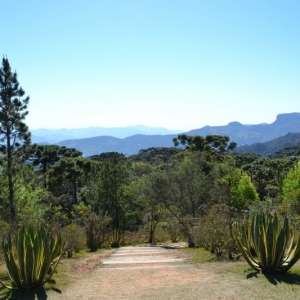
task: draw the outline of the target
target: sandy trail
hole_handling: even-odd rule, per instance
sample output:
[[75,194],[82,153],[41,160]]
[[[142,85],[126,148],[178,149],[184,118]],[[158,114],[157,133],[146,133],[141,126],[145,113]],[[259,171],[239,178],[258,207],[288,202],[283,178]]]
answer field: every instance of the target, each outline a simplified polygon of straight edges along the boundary
[[[61,291],[61,294],[51,291],[48,293],[49,299],[138,299],[152,299],[153,293],[161,289],[174,290],[175,294],[172,291],[168,298],[164,297],[160,299],[186,299],[188,298],[176,298],[180,296],[179,290],[181,286],[187,283],[203,282],[203,276],[199,276],[199,270],[187,263],[178,250],[158,247],[152,247],[130,246],[118,249],[109,257],[102,260],[100,265],[86,275],[89,276],[83,276],[77,280],[65,290]],[[206,276],[205,280],[210,279]]]

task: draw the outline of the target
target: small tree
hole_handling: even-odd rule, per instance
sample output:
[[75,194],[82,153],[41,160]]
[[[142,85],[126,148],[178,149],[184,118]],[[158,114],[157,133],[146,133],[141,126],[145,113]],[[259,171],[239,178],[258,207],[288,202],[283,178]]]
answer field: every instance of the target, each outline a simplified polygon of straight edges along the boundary
[[99,179],[98,195],[99,203],[99,207],[111,217],[111,225],[113,229],[119,230],[123,231],[127,224],[127,214],[131,212],[132,208],[130,205],[130,202],[126,194],[126,186],[128,186],[130,182],[130,175],[129,171],[130,169],[129,165],[119,160],[115,154],[112,158],[103,162],[101,167]]
[[106,215],[96,215],[94,212],[90,212],[84,219],[86,231],[87,245],[91,252],[95,251],[100,248],[103,243],[107,240],[108,236],[108,232],[107,227],[110,221],[110,218]]
[[137,183],[137,187],[139,196],[138,196],[140,203],[143,208],[144,214],[144,220],[145,218],[149,229],[149,238],[148,242],[152,244],[155,242],[155,232],[157,227],[162,220],[166,218],[167,212],[161,200],[160,199],[160,195],[154,191],[157,185],[157,180],[155,171],[140,177]]
[[28,113],[27,108],[29,101],[29,97],[22,98],[25,94],[24,90],[19,85],[16,72],[12,73],[8,58],[3,58],[2,62],[2,66],[0,69],[0,153],[3,155],[1,159],[4,166],[3,170],[7,179],[9,195],[10,220],[13,224],[16,219],[16,213],[14,197],[14,177],[16,173],[16,167],[21,161],[25,159],[23,153],[24,149],[30,144],[30,134],[25,123],[23,122]]
[[283,210],[290,214],[294,213],[299,214],[300,212],[300,161],[299,161],[296,166],[295,166],[291,169],[290,170],[286,176],[283,181],[282,191],[283,201]]
[[257,193],[255,188],[251,181],[251,179],[246,173],[242,173],[240,178],[236,186],[234,186],[231,190],[230,204],[237,208],[238,209],[245,209],[249,201],[255,201],[259,199],[258,193]]
[[82,201],[78,205],[74,205],[72,214],[74,219],[76,223],[84,226],[86,235],[86,244],[89,249],[93,252],[100,248],[103,243],[108,240],[108,225],[111,220],[105,213],[100,212],[97,214],[92,211],[91,205],[85,205]]

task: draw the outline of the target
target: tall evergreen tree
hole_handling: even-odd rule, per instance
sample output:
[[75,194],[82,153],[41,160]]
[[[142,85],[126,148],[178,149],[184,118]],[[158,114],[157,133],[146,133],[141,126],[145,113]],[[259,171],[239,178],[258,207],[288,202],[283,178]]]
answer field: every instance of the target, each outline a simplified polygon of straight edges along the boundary
[[29,101],[29,97],[24,97],[25,92],[19,85],[16,72],[12,72],[9,62],[7,58],[2,58],[2,65],[0,69],[0,152],[3,156],[1,158],[5,175],[7,179],[9,195],[8,195],[10,212],[10,218],[11,222],[15,222],[16,218],[16,213],[14,197],[14,176],[15,176],[18,164],[24,160],[23,150],[31,143],[30,134],[24,120],[28,113],[27,108]]
[[131,202],[128,198],[126,187],[128,187],[130,183],[130,166],[126,163],[122,161],[117,157],[119,156],[115,154],[109,159],[104,161],[101,166],[98,181],[96,181],[98,190],[98,201],[99,210],[103,210],[103,211],[108,213],[109,217],[111,217],[111,224],[113,229],[120,230],[124,230],[127,226],[129,222],[130,216],[135,214],[131,206]]

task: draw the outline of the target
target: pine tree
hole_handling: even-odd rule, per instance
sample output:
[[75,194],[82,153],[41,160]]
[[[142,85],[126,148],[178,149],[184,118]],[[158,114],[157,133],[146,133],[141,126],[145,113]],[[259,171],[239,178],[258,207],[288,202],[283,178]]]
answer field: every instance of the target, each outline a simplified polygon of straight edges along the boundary
[[3,169],[7,180],[9,195],[8,194],[10,212],[9,210],[10,219],[13,224],[16,220],[16,214],[14,196],[14,177],[15,177],[18,164],[24,160],[24,150],[30,143],[30,133],[25,123],[23,122],[28,113],[27,108],[29,101],[29,97],[24,97],[25,93],[23,89],[19,85],[16,72],[12,73],[8,58],[3,58],[0,70],[0,152],[2,156],[1,159],[3,165]]

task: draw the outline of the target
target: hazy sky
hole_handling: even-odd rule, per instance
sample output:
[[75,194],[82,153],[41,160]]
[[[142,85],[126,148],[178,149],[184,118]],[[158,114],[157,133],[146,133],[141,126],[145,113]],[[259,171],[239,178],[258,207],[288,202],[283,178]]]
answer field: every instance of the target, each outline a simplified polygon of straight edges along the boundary
[[199,128],[208,125],[224,125],[234,120],[244,124],[273,123],[278,113],[300,112],[300,2],[285,0],[235,0],[204,1],[160,0],[38,0],[0,0],[1,13],[0,22],[0,47],[2,54],[9,59],[12,69],[17,71],[20,84],[30,97],[29,113],[26,122],[31,129],[44,128],[73,128],[93,126],[112,127],[121,127],[138,124],[184,130]]

